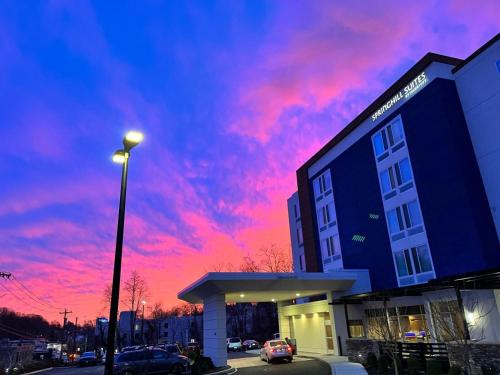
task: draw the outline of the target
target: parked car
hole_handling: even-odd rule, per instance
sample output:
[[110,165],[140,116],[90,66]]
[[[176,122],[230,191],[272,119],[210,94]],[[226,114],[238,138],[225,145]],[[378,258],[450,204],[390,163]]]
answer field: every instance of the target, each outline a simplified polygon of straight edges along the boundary
[[257,341],[253,340],[244,340],[242,346],[243,344],[243,349],[246,350],[259,349],[260,347],[259,343]]
[[161,373],[178,375],[186,373],[189,369],[189,361],[187,357],[179,355],[170,354],[166,351],[161,349],[142,350],[130,351],[119,354],[115,357],[113,369],[113,374],[118,375],[132,375]]
[[80,366],[85,366],[101,364],[94,352],[83,352],[85,353],[81,354],[77,361],[77,365]]
[[181,355],[182,352],[178,344],[163,344],[155,347],[155,348],[164,350],[166,351],[170,354],[177,355]]
[[241,339],[238,337],[227,338],[227,350],[230,351],[242,351],[242,347],[243,348]]
[[265,360],[269,363],[276,359],[286,359],[291,363],[293,359],[292,348],[283,340],[268,340],[261,349],[260,356],[261,360]]

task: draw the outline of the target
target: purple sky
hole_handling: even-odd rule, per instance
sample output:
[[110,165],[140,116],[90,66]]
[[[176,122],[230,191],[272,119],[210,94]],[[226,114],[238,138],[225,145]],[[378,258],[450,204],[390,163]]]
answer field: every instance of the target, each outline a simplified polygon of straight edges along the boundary
[[[499,31],[500,1],[272,1],[160,1],[134,2],[8,1],[0,4],[0,127],[3,140],[0,150],[0,271],[10,271],[45,302],[72,309],[81,320],[93,318],[102,309],[101,292],[111,279],[121,169],[110,162],[110,155],[116,150],[126,129],[144,131],[146,139],[133,153],[130,168],[123,270],[125,278],[134,268],[142,272],[151,286],[151,301],[161,301],[166,306],[176,303],[177,292],[216,264],[230,262],[237,265],[243,256],[271,243],[289,249],[286,200],[296,189],[295,170],[428,51],[465,58]],[[0,282],[23,298],[24,304],[0,287],[0,304],[20,311],[43,313],[48,319],[61,318],[51,306],[43,308],[9,283]]]

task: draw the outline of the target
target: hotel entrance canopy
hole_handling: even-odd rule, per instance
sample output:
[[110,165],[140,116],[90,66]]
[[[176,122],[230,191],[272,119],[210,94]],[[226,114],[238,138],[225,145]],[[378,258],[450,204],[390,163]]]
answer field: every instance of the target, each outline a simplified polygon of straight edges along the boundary
[[[325,294],[330,295],[335,294],[337,298],[348,295],[370,292],[371,288],[368,270],[339,270],[334,272],[320,273],[261,273],[227,272],[208,273],[180,292],[177,298],[192,303],[203,304],[203,345],[204,355],[210,357],[216,366],[226,366],[227,360],[226,303],[231,302],[241,303],[246,302],[277,302],[280,335],[285,333],[282,322],[286,317],[280,317],[280,306],[288,301],[304,297]],[[339,321],[339,314],[333,313],[334,306],[332,306],[332,322]]]
[[214,295],[225,295],[225,302],[275,302],[289,300],[332,292],[338,292],[343,295],[347,293],[351,294],[362,293],[370,291],[369,275],[367,270],[340,270],[335,272],[321,273],[268,273],[224,272],[208,273],[180,292],[177,298],[192,303],[202,303],[207,298]]

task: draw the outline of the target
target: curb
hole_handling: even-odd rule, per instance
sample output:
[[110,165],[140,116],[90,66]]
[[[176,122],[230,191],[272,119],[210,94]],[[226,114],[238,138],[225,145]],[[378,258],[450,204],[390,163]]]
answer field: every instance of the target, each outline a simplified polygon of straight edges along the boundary
[[40,373],[46,371],[48,371],[54,369],[54,367],[49,367],[51,368],[47,368],[39,370],[34,371],[32,372],[22,374],[24,375],[28,375]]
[[[229,374],[233,374],[237,372],[237,368],[234,368],[230,366],[225,366],[227,367],[220,370],[211,372],[202,373],[205,375],[216,375]],[[229,372],[232,371],[234,372]]]

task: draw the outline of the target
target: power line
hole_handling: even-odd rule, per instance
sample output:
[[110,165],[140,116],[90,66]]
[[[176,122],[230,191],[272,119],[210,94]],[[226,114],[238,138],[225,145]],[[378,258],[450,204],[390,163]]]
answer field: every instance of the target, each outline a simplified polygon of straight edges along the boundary
[[8,329],[6,329],[2,327],[0,327],[0,330],[16,336],[26,339],[36,339],[36,337],[30,336],[26,336],[15,332]]
[[[15,287],[22,292],[22,293],[33,301],[41,305],[46,309],[48,308],[54,310],[58,311],[62,309],[55,306],[49,303],[44,301],[32,292],[20,281],[13,274],[9,272],[0,272],[0,278],[3,278],[12,282]],[[14,293],[11,291],[12,295]],[[20,298],[17,296],[18,300]]]
[[55,306],[50,303],[44,301],[33,293],[22,283],[14,276],[16,275],[11,275],[11,280],[18,284],[18,285],[22,287],[23,291],[25,291],[25,294],[29,295],[32,299],[40,301],[38,302],[42,304],[43,304],[47,306],[56,310],[60,310],[63,308],[57,307]]
[[30,333],[29,333],[25,331],[20,330],[16,328],[11,327],[0,323],[0,328],[6,329],[18,334],[21,334],[25,336],[31,336],[35,337],[38,335]]
[[21,298],[16,294],[4,285],[2,284],[0,284],[1,287],[3,288],[17,299],[26,305],[30,307],[36,311],[38,309],[48,313],[52,313],[51,311],[44,309],[38,306],[34,306]]
[[[33,301],[38,304],[39,304],[45,308],[49,308],[53,310],[58,310],[58,309],[51,307],[45,304],[34,298],[29,294],[24,291],[24,289],[21,289],[17,284],[13,283],[12,284],[15,288],[21,292],[22,292],[22,296],[26,296]],[[9,280],[12,281],[13,281],[13,279]]]

